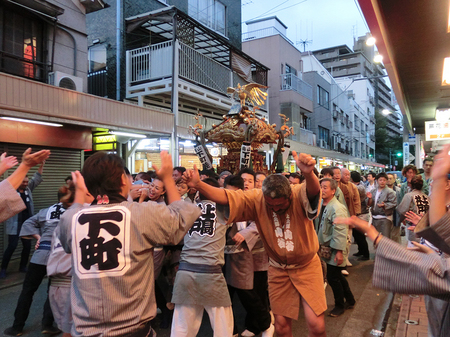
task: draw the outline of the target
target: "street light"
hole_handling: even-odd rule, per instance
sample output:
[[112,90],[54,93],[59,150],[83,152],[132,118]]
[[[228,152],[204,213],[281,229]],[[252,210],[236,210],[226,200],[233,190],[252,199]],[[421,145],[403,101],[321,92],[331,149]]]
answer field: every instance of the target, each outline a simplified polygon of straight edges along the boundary
[[375,54],[373,61],[376,63],[381,63],[383,59],[383,56],[381,54],[377,54],[376,56]]
[[372,46],[375,45],[376,39],[372,36],[370,36],[366,41],[366,45],[368,46]]
[[386,116],[392,113],[392,112],[386,109],[383,109],[382,112],[383,115]]

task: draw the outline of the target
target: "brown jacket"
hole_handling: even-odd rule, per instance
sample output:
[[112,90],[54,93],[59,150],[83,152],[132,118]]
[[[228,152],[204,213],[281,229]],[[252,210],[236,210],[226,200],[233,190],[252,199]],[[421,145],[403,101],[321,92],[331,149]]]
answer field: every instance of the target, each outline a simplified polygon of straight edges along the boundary
[[361,204],[360,195],[358,190],[356,186],[352,183],[344,183],[340,180],[339,185],[339,186],[343,192],[345,200],[346,201],[348,210],[351,216],[353,215],[357,215],[361,213]]

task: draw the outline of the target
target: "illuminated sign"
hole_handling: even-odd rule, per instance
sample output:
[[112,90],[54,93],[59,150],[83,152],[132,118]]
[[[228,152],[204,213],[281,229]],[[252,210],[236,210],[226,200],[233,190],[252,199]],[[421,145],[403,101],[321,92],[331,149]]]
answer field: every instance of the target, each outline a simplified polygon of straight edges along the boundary
[[425,129],[426,141],[443,140],[445,140],[450,139],[450,121],[432,121],[428,122],[425,122]]

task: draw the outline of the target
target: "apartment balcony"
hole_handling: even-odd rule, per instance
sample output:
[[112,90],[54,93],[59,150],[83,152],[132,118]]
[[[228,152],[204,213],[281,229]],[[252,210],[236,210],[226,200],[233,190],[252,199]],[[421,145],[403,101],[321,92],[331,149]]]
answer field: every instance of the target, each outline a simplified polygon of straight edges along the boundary
[[307,144],[312,146],[316,146],[317,144],[316,139],[316,135],[311,131],[300,127],[294,126],[294,135],[290,135],[289,138],[295,141]]
[[292,74],[282,74],[281,77],[281,89],[279,97],[281,103],[294,102],[309,112],[313,112],[313,95],[312,86],[296,76]]
[[[140,104],[146,103],[167,106],[176,100],[180,109],[188,112],[205,111],[221,116],[229,110],[234,102],[227,93],[227,88],[250,83],[258,83],[267,86],[267,68],[230,44],[227,39],[211,30],[173,7],[148,13],[126,19],[129,32],[139,29],[146,29],[152,37],[148,45],[128,50],[126,54],[126,99],[137,99]],[[257,114],[263,117],[268,117],[268,106],[263,105]],[[183,29],[183,34],[176,33]],[[152,41],[163,41],[158,43]]]

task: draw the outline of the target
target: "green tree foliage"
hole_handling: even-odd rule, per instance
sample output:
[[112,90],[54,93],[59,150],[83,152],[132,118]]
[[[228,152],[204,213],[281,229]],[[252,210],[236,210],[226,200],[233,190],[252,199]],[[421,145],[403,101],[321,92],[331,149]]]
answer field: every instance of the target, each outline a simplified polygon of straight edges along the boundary
[[375,126],[375,152],[376,162],[384,164],[389,164],[389,159],[390,153],[392,154],[391,163],[394,164],[394,161],[397,160],[399,165],[397,165],[397,169],[401,169],[403,162],[402,157],[397,157],[395,154],[402,151],[402,147],[403,141],[402,136],[397,137],[393,137],[389,136],[386,126],[387,126],[387,118],[380,113],[376,111],[375,118],[376,123]]

